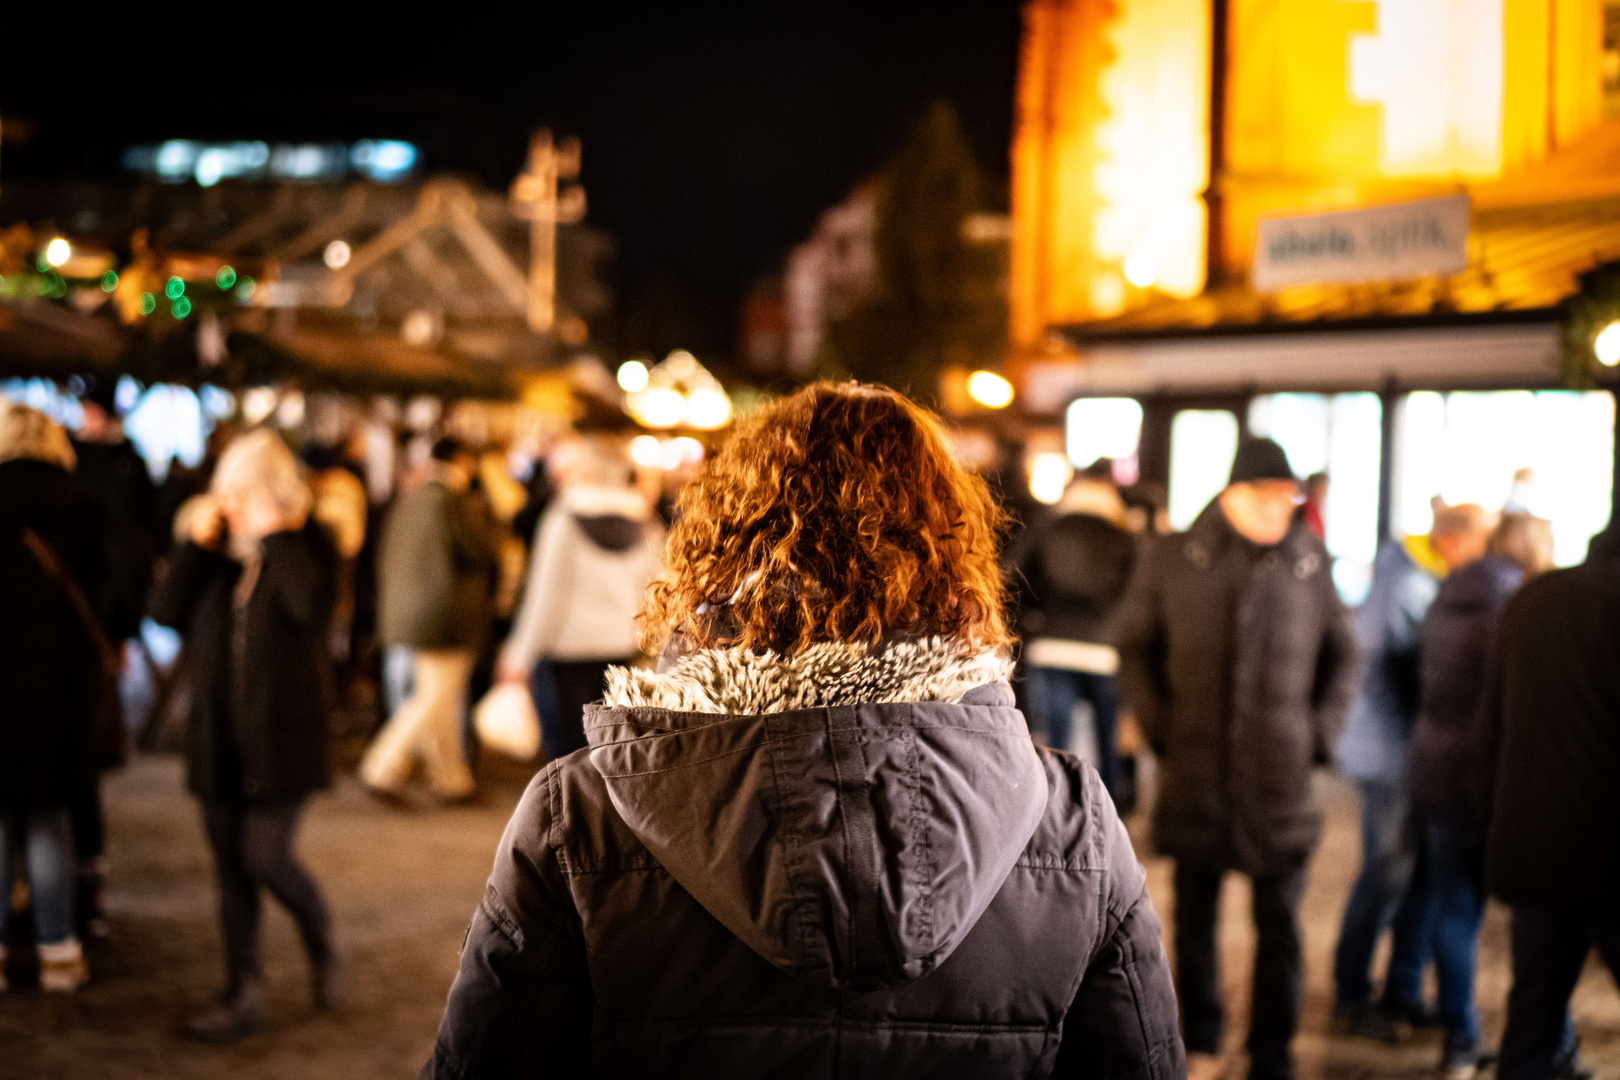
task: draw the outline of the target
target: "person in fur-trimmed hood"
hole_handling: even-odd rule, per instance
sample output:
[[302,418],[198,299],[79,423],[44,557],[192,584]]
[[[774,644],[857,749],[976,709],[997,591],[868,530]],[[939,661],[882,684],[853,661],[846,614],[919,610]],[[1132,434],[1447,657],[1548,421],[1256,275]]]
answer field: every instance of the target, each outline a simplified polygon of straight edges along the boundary
[[1182,1077],[1185,1068],[1169,971],[1141,866],[1096,772],[1069,754],[1036,748],[1012,699],[996,542],[999,513],[983,484],[956,465],[934,417],[885,388],[817,383],[745,420],[688,491],[642,617],[648,641],[672,641],[658,672],[615,668],[603,702],[586,711],[589,747],[550,764],[533,780],[504,835],[484,899],[473,918],[434,1053],[422,1076],[1031,1077],[1063,1076]]

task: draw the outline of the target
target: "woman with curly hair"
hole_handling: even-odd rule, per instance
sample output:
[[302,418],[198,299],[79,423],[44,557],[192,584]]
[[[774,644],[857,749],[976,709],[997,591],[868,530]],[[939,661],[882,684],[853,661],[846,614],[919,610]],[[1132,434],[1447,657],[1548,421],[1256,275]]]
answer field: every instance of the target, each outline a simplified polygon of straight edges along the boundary
[[882,388],[820,383],[764,408],[743,423],[687,492],[641,619],[647,646],[664,652],[659,671],[613,669],[604,702],[586,710],[588,747],[543,768],[513,815],[468,935],[428,1076],[1180,1076],[1185,1072],[1173,991],[1142,869],[1096,773],[1071,756],[1036,748],[1012,699],[996,540],[999,512],[983,484],[955,463],[936,419],[902,397]]

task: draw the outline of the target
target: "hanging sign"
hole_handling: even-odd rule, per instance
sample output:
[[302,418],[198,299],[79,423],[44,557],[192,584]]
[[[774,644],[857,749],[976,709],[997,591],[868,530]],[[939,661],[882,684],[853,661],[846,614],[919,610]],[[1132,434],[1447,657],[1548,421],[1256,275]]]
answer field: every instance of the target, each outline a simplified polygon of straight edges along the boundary
[[1257,291],[1268,292],[1295,285],[1389,281],[1455,273],[1466,268],[1471,202],[1463,194],[1347,211],[1283,217],[1264,217],[1259,220],[1250,280]]

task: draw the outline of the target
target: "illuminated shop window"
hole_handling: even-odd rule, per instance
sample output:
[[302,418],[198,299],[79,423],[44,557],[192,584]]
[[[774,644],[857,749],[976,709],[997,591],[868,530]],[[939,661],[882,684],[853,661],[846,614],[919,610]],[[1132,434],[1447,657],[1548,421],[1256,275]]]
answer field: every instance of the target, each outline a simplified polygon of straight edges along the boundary
[[1431,498],[1437,495],[1449,504],[1473,502],[1495,512],[1510,503],[1552,521],[1555,560],[1561,566],[1584,560],[1589,539],[1607,523],[1611,501],[1615,420],[1613,396],[1603,392],[1540,391],[1503,391],[1499,392],[1413,393],[1402,400],[1398,414],[1393,528],[1397,534],[1425,533],[1432,524]]
[[1252,402],[1247,423],[1252,434],[1272,438],[1283,446],[1295,471],[1302,478],[1321,471],[1329,475],[1329,488],[1323,511],[1326,547],[1334,559],[1334,581],[1346,603],[1359,603],[1366,595],[1378,541],[1377,528],[1382,409],[1378,396],[1369,392],[1332,395],[1304,394],[1262,395]]
[[1137,459],[1143,416],[1142,404],[1131,398],[1082,398],[1071,403],[1066,412],[1065,425],[1066,454],[1075,469],[1085,468],[1103,456],[1114,460],[1116,481],[1133,483],[1137,475]]
[[1235,414],[1225,410],[1185,410],[1176,414],[1172,422],[1169,488],[1169,515],[1172,529],[1185,530],[1215,495],[1226,486],[1239,438],[1239,424]]

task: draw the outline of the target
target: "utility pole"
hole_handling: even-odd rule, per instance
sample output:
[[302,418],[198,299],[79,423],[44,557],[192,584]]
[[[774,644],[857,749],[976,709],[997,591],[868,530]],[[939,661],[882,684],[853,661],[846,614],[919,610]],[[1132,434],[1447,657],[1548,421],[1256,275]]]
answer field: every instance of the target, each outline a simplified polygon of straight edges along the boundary
[[555,143],[550,129],[540,129],[531,138],[527,166],[512,184],[511,196],[515,213],[531,222],[531,255],[528,286],[527,320],[530,329],[538,333],[549,332],[555,324],[556,248],[556,227],[559,221],[576,221],[584,216],[584,190],[575,184],[560,190],[560,182],[574,180],[580,171],[581,149],[578,138],[567,138]]

